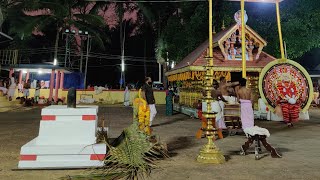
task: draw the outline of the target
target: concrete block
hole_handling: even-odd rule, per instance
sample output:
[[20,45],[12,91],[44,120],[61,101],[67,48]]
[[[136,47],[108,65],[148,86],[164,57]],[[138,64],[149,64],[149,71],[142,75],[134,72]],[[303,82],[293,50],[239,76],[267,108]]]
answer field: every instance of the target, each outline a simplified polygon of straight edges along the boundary
[[40,122],[39,136],[28,143],[21,147],[20,158],[18,168],[25,169],[44,169],[79,168],[100,167],[104,165],[103,160],[106,154],[106,144],[96,144],[97,125],[98,117],[97,115],[98,111],[98,106],[82,106],[75,108],[67,108],[67,106],[62,106],[58,105],[56,106],[50,106],[42,110],[42,118]]

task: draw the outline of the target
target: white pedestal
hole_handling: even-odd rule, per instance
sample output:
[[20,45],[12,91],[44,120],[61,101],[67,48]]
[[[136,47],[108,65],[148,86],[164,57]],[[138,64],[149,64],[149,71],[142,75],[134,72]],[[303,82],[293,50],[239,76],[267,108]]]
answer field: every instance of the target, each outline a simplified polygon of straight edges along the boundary
[[42,110],[42,119],[40,122],[39,136],[23,146],[21,147],[20,158],[18,168],[25,169],[48,169],[71,168],[76,168],[99,167],[103,166],[103,160],[106,154],[106,144],[96,144],[97,120],[98,106],[82,106],[75,108],[68,108],[65,106],[50,106]]

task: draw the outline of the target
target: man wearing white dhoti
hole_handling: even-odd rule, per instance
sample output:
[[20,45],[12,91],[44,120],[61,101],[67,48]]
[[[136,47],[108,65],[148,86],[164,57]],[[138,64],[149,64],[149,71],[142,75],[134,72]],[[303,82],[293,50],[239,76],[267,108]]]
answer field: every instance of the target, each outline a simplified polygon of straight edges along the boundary
[[0,80],[0,91],[2,91],[4,96],[5,94],[6,96],[6,94],[8,90],[4,85],[4,84],[3,80]]
[[10,84],[7,96],[8,96],[9,101],[12,101],[12,98],[14,98],[14,96],[16,88],[16,84],[14,76],[14,73],[12,73],[12,75],[10,79]]
[[[270,136],[270,134],[268,130],[267,129],[256,126],[254,126],[254,114],[252,106],[252,93],[250,89],[246,88],[246,79],[242,78],[240,81],[240,88],[238,91],[238,97],[240,98],[241,110],[241,117],[242,127],[248,138],[248,140],[245,144],[241,146],[241,153],[245,154],[248,149],[253,142],[254,141],[262,142],[263,146],[269,151],[271,152],[271,156],[274,158],[281,158],[281,154],[280,156],[275,149],[266,141],[266,138]],[[256,152],[257,156],[258,152]]]
[[35,103],[38,103],[40,95],[40,92],[41,86],[39,81],[36,81],[35,89],[34,100]]
[[147,101],[150,111],[150,126],[152,126],[152,123],[157,113],[157,111],[155,105],[155,100],[153,91],[152,86],[152,81],[150,77],[146,77],[145,79],[145,83],[142,88],[142,97]]
[[29,96],[29,91],[31,84],[30,80],[29,78],[25,84],[24,83],[23,91],[23,95],[26,99],[27,100]]
[[213,82],[213,86],[214,90],[211,93],[212,96],[216,101],[213,102],[213,111],[217,113],[216,116],[216,127],[219,129],[226,129],[226,126],[224,120],[224,109],[225,105],[224,102],[226,102],[226,101],[222,95],[220,90],[219,89],[219,85],[217,81],[215,79]]
[[126,107],[130,105],[130,92],[128,86],[126,86],[124,93],[124,106],[126,106]]

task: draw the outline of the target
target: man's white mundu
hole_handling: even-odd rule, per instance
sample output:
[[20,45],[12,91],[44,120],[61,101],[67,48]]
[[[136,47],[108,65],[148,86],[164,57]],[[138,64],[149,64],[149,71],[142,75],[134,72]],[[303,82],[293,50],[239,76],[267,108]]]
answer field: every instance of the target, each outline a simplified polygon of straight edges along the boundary
[[156,104],[149,104],[150,112],[150,126],[152,126],[152,122],[154,119],[157,113],[157,111],[155,105]]

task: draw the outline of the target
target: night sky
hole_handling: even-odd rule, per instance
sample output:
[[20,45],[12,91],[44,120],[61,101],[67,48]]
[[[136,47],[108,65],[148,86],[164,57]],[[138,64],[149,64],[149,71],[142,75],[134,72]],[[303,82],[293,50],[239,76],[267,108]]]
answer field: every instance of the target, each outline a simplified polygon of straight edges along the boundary
[[[151,76],[154,80],[158,81],[158,65],[154,57],[154,48],[155,36],[151,33],[145,33],[144,36],[140,35],[127,38],[125,45],[125,55],[127,58],[125,70],[126,83],[135,83],[143,81],[145,76],[144,68],[144,64],[143,60],[146,59],[147,76]],[[91,63],[88,67],[88,82],[92,84],[99,85],[105,85],[105,83],[114,85],[119,83],[121,73],[120,58],[114,59],[92,59]],[[98,52],[103,53],[115,55],[119,55],[121,54],[119,38],[119,32],[114,32],[111,38],[111,42],[104,52]],[[146,54],[146,58],[142,58],[145,56]]]
[[[118,19],[117,15],[112,7],[104,12],[99,13],[105,20],[109,27],[110,28],[105,30],[106,36],[109,40],[109,42],[105,44],[105,49],[103,49],[96,47],[92,43],[92,48],[90,52],[90,56],[95,56],[89,58],[87,79],[88,84],[104,86],[106,83],[114,86],[119,83],[121,71],[120,62],[121,64],[120,57],[121,52],[120,47],[120,32],[118,24]],[[135,34],[137,30],[136,22],[137,20],[137,11],[124,14],[124,20],[127,24],[131,23],[126,29],[125,55],[126,59],[125,77],[127,83],[133,83],[142,82],[145,76],[144,67],[144,59],[146,62],[147,76],[151,76],[154,80],[158,80],[158,65],[154,57],[154,43],[156,37],[151,30],[147,31],[140,35]],[[53,43],[55,39],[55,32],[54,28],[44,29],[44,33],[35,31],[32,36],[33,38],[26,41],[25,47],[19,51],[19,61],[21,64],[26,63],[53,63]],[[65,36],[63,36],[61,31],[61,37],[59,41],[58,62],[63,63],[59,66],[64,66],[65,52]],[[74,46],[70,48],[73,53],[78,55],[78,57],[71,57],[73,61],[81,58],[76,46]],[[21,43],[18,41],[0,44],[0,49],[5,48],[8,46]],[[29,15],[38,15],[42,13],[40,10],[36,12],[30,12]],[[113,56],[110,58],[99,58],[99,56]],[[3,30],[6,31],[7,24],[3,24]],[[5,77],[7,73],[3,72],[0,76]],[[74,41],[79,41],[78,36]],[[46,50],[38,50],[43,47]],[[83,67],[86,65],[84,60]]]
[[[101,12],[110,29],[107,34],[110,40],[107,44],[104,50],[92,46],[91,54],[102,54],[110,56],[114,55],[119,57],[108,58],[90,57],[89,61],[87,79],[88,84],[104,86],[106,83],[113,86],[119,83],[121,71],[120,64],[120,50],[119,29],[117,26],[117,16],[114,10],[110,9],[105,12]],[[133,34],[135,33],[134,26],[128,26],[127,39],[125,43],[126,69],[125,71],[126,83],[133,83],[142,82],[145,76],[143,60],[146,58],[147,76],[151,76],[154,81],[158,81],[158,64],[156,63],[154,51],[155,47],[156,36],[152,30],[146,31],[140,35]],[[247,3],[246,8],[249,18],[248,24],[250,25],[250,21],[254,21],[257,14],[262,15],[270,14],[274,9],[273,5],[262,3]],[[40,36],[34,36],[37,38],[29,42],[28,47],[31,48],[52,47],[52,42],[54,42],[55,32],[50,29],[46,31],[46,37]],[[315,49],[301,58],[302,65],[304,65],[307,69],[312,68],[313,63],[319,56],[319,49]],[[53,51],[40,54],[32,55],[32,61],[43,62],[50,62],[53,58]],[[62,37],[59,43],[59,61],[64,60],[64,53],[65,43]],[[136,10],[135,12],[125,14],[125,20],[129,20],[134,24],[137,20]],[[22,51],[21,52],[20,56],[30,55],[30,50]],[[5,23],[2,28],[5,29]],[[0,44],[2,46],[8,44]]]

